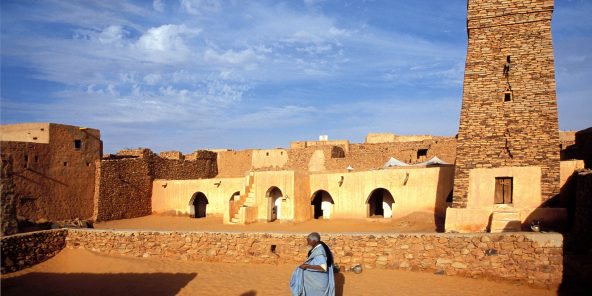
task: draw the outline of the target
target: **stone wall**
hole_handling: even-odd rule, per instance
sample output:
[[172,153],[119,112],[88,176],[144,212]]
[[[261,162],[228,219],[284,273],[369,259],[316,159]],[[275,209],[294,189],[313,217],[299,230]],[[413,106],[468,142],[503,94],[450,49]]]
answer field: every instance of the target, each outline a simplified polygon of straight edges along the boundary
[[[559,193],[559,167],[560,153],[553,49],[551,35],[551,23],[554,1],[544,0],[521,0],[505,1],[471,0],[468,4],[467,28],[468,32],[468,43],[457,151],[453,207],[467,207],[469,171],[478,168],[536,166],[541,168],[541,203]],[[504,71],[508,56],[510,58],[509,71]]]
[[166,159],[183,160],[185,159],[185,155],[184,155],[179,151],[163,151],[159,153],[159,155],[160,157]]
[[208,151],[202,150],[196,152],[194,160],[188,160],[166,159],[153,155],[149,160],[155,179],[183,180],[209,178],[214,178],[217,174],[217,160],[216,162],[217,153]]
[[[336,263],[345,271],[360,263],[366,269],[379,268],[434,272],[442,274],[524,283],[541,287],[555,287],[561,283],[563,268],[562,253],[563,241],[561,235],[552,233],[458,234],[326,234],[321,237],[333,250]],[[47,260],[64,248],[81,248],[107,255],[142,257],[151,257],[212,262],[277,264],[282,263],[298,264],[306,257],[305,234],[265,233],[172,232],[92,230],[88,229],[59,229],[4,236],[1,240],[2,262],[2,273],[13,272]]]
[[[395,142],[381,143],[367,143],[351,144],[345,141],[292,142],[292,149],[251,150],[233,151],[217,151],[218,178],[243,177],[250,171],[270,171],[289,170],[317,172],[339,170],[343,170],[350,166],[357,170],[367,170],[381,168],[391,156],[408,163],[414,164],[428,160],[432,157],[436,156],[453,165],[456,155],[456,139],[452,137],[444,137],[428,136],[409,139],[402,136],[395,136]],[[425,156],[419,151],[424,150]],[[403,137],[403,140],[396,140]]]
[[16,233],[18,231],[18,227],[16,211],[16,205],[17,201],[12,174],[12,158],[6,155],[0,155],[1,160],[0,193],[0,200],[1,214],[0,218],[1,226],[1,231],[0,235],[4,236]]
[[96,173],[98,185],[94,203],[95,209],[94,219],[97,221],[102,221],[131,218],[145,216],[151,214],[151,200],[152,184],[153,178],[149,167],[149,163],[142,158],[128,158],[116,160],[103,160],[97,163],[97,169]]
[[390,133],[370,133],[366,136],[365,143],[377,143],[400,142],[408,142],[428,140],[435,137],[431,135],[398,135]]
[[[489,234],[334,234],[322,235],[322,239],[333,249],[336,263],[346,270],[357,264],[361,264],[366,268],[380,268],[435,272],[451,275],[526,283],[534,286],[553,287],[561,283],[563,267],[562,262],[562,236],[558,234],[524,233]],[[99,230],[72,230],[68,234],[67,247],[85,249],[103,254],[142,257],[152,257],[213,262],[244,263],[284,263],[299,264],[306,257],[305,234],[233,233],[198,232],[107,231]]]
[[[411,164],[419,163],[427,160],[435,156],[451,164],[454,164],[456,153],[456,139],[448,137],[438,138],[420,141],[371,144],[354,144],[350,145],[349,153],[346,152],[344,158],[332,158],[328,163],[328,169],[343,169],[350,165],[357,170],[365,170],[378,168],[382,168],[384,164],[390,157],[394,157],[404,162]],[[421,155],[420,150],[425,150],[425,155]]]
[[2,237],[0,242],[1,252],[1,273],[3,274],[20,270],[34,265],[44,261],[54,256],[62,250],[66,245],[67,229],[60,229],[58,230],[50,230],[11,235]]
[[136,149],[134,150],[122,150],[116,155],[112,155],[98,163],[96,173],[98,185],[94,201],[94,219],[100,221],[123,219],[145,216],[152,214],[152,184],[154,179],[182,180],[212,178],[217,175],[216,153],[208,151],[194,151],[192,160],[169,159],[161,158],[148,149]]
[[[287,164],[287,169],[299,170],[322,171],[343,170],[351,166],[357,171],[381,168],[392,157],[411,164],[419,163],[427,160],[435,156],[451,164],[454,163],[456,155],[456,139],[449,137],[440,137],[421,141],[365,144],[349,144],[349,151],[344,151],[338,146],[322,146],[288,150],[289,160]],[[425,155],[421,155],[420,150],[425,150]]]

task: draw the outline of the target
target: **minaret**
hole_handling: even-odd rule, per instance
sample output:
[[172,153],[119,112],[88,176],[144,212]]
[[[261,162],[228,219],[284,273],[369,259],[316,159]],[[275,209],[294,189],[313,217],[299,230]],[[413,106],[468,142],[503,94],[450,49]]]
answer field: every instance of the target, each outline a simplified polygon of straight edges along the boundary
[[469,0],[467,21],[468,43],[464,81],[463,97],[458,136],[453,202],[453,208],[494,209],[500,204],[525,212],[524,208],[535,208],[559,193],[560,152],[553,49],[551,34],[551,21],[554,5],[554,0]]

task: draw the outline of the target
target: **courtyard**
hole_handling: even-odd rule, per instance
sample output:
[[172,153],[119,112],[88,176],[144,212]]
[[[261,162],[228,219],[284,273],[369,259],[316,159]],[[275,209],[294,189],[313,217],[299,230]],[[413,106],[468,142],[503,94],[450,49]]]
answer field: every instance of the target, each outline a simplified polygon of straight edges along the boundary
[[[290,295],[289,280],[295,266],[286,264],[271,265],[267,264],[211,263],[184,261],[122,257],[100,255],[85,250],[65,249],[54,258],[22,271],[2,276],[2,295],[39,295],[41,290],[43,295],[209,295],[239,295],[244,296],[267,295]],[[485,296],[501,295],[512,296],[556,295],[555,291],[492,281],[437,275],[429,273],[374,269],[368,269],[359,274],[348,272],[335,274],[337,295],[439,295],[478,295]]]
[[592,11],[583,1],[526,0],[410,1],[284,1],[124,0],[120,1],[4,1],[2,7],[2,86],[0,134],[1,295],[290,295],[290,278],[307,295],[504,295],[592,295],[592,128],[584,97],[591,92],[589,64],[590,31],[576,23]]
[[300,232],[341,233],[345,232],[354,233],[372,232],[377,233],[388,233],[397,232],[401,233],[418,232],[436,232],[436,227],[433,214],[418,212],[399,219],[383,219],[379,218],[365,219],[334,219],[330,220],[316,219],[298,223],[283,223],[279,221],[241,225],[223,224],[222,217],[218,216],[208,216],[204,218],[191,218],[187,216],[153,215],[136,218],[116,220],[95,223],[94,227],[98,229],[134,229],[180,231],[236,231],[240,232],[247,231],[274,232]]

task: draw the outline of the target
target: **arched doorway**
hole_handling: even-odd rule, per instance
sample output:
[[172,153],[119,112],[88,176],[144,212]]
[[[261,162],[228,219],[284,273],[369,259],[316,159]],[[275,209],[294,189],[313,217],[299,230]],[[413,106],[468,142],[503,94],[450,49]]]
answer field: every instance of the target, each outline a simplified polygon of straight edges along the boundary
[[207,205],[209,203],[207,198],[205,194],[201,192],[196,192],[192,197],[190,200],[189,205],[189,209],[190,217],[197,218],[201,218],[206,217]]
[[229,201],[229,208],[228,206],[229,213],[229,217],[233,218],[232,217],[239,212],[239,205],[240,195],[240,191],[236,191],[230,196]]
[[238,201],[240,198],[240,191],[237,191],[233,193],[230,197],[229,201],[233,202],[234,201]]
[[381,217],[386,218],[391,218],[394,203],[394,199],[390,192],[383,188],[379,188],[372,191],[367,201],[368,213],[368,217],[372,217],[379,218]]
[[323,190],[319,190],[313,194],[313,197],[311,201],[311,205],[313,206],[313,215],[314,219],[330,219],[331,215],[332,215],[334,202],[331,196],[327,191]]
[[270,221],[274,221],[278,219],[281,219],[281,205],[283,194],[281,190],[277,187],[273,186],[268,189],[266,196],[268,197],[269,201],[269,205],[268,220]]

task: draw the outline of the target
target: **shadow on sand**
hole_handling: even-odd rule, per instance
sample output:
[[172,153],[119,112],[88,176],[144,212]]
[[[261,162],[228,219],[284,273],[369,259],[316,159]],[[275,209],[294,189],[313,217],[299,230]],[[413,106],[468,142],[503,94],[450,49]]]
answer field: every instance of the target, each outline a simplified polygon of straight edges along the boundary
[[345,278],[343,273],[339,272],[341,273],[337,273],[334,275],[335,287],[335,295],[338,296],[344,295]]
[[591,295],[592,287],[592,254],[588,251],[583,251],[578,248],[578,238],[568,234],[564,236],[563,272],[562,282],[557,291],[557,296],[566,296]]
[[126,295],[175,295],[192,280],[197,276],[197,273],[123,273],[106,274],[74,273],[69,274],[61,273],[44,273],[35,272],[12,278],[2,279],[1,292],[2,296],[13,295]]

